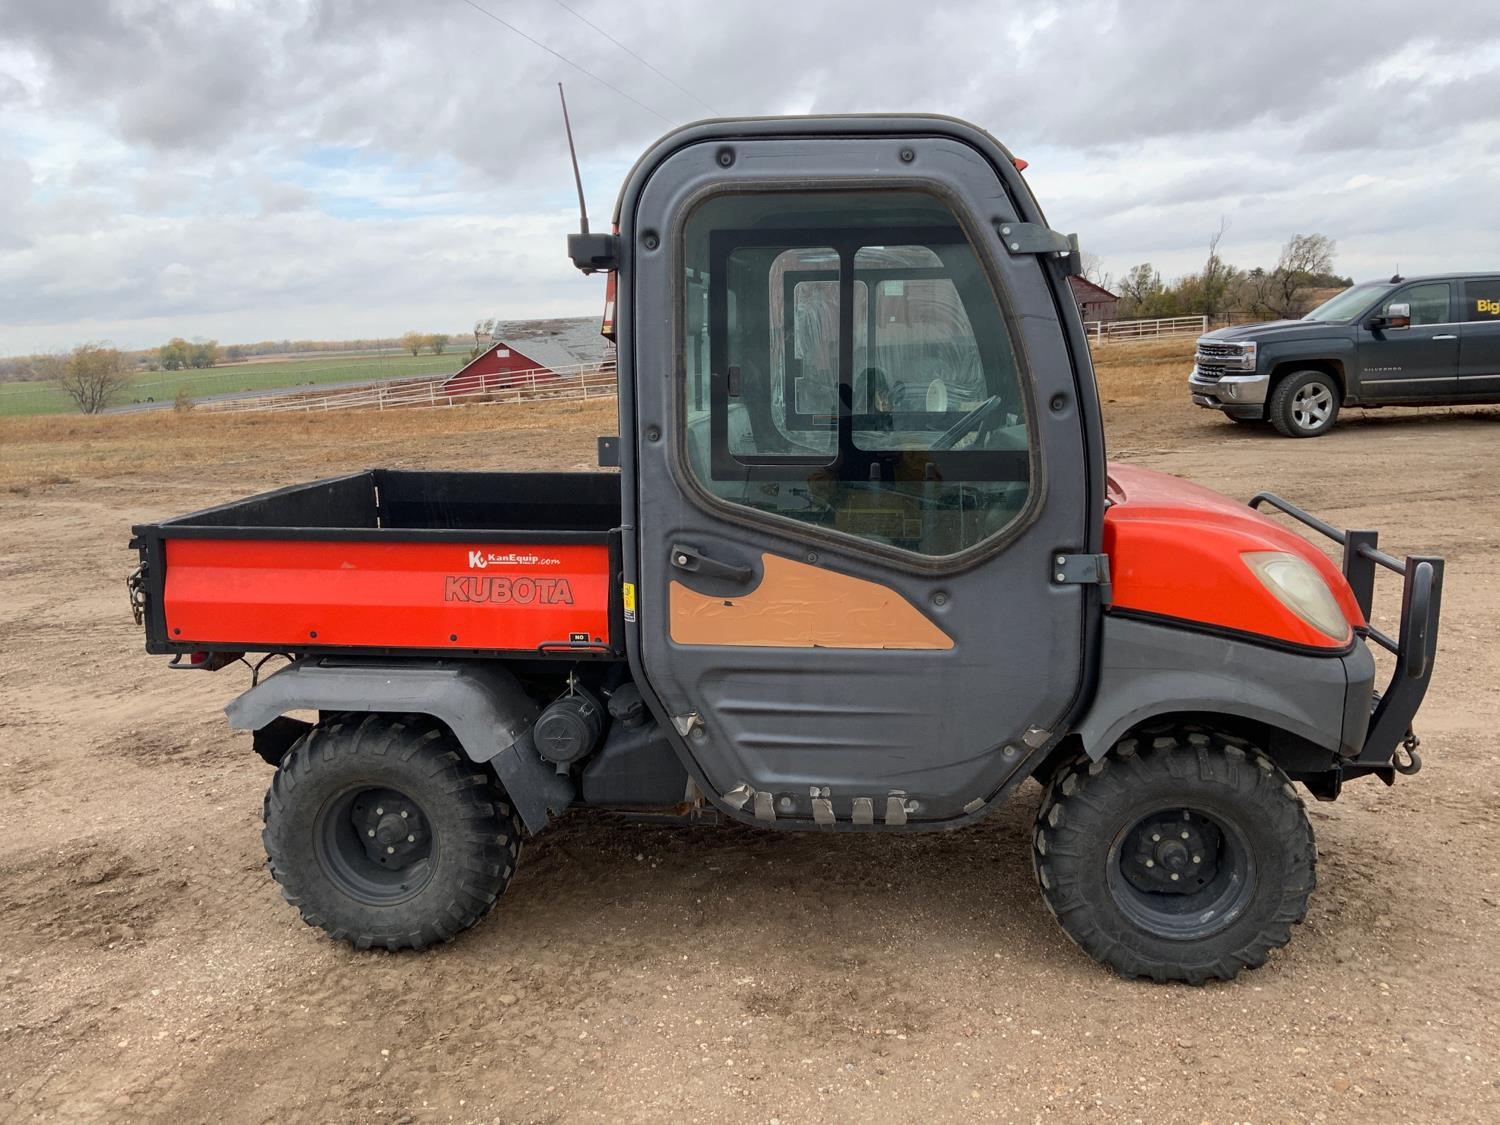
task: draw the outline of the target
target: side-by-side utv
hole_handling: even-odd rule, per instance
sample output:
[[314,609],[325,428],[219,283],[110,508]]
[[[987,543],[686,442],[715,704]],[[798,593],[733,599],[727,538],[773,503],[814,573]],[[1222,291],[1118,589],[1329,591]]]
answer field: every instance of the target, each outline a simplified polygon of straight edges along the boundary
[[[226,709],[276,770],[264,808],[270,870],[306,921],[360,947],[417,948],[451,938],[486,915],[513,874],[522,838],[579,806],[798,831],[909,832],[960,828],[986,816],[1028,777],[1045,786],[1032,847],[1044,898],[1067,934],[1123,974],[1198,982],[1233,976],[1287,942],[1314,886],[1315,843],[1295,785],[1327,801],[1351,778],[1412,772],[1418,764],[1410,728],[1434,666],[1442,560],[1384,555],[1370,530],[1339,531],[1270,494],[1245,505],[1161,473],[1107,464],[1090,356],[1067,280],[1077,266],[1077,241],[1049,229],[1011,154],[979,128],[939,117],[862,116],[705,122],[668,134],[641,159],[622,188],[612,234],[574,235],[569,252],[582,270],[613,272],[621,437],[600,442],[619,473],[359,472],[136,528],[141,567],[132,585],[150,651],[213,670],[251,653],[289,657]],[[1405,575],[1395,640],[1369,622],[1377,566]],[[1286,516],[1343,544],[1342,570],[1292,528]],[[1392,677],[1377,693],[1371,643],[1395,653]]]

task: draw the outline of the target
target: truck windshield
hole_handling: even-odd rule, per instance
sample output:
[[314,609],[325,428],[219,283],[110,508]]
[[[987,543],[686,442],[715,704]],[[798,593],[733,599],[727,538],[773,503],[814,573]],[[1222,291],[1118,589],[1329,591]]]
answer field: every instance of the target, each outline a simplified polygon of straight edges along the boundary
[[1328,323],[1348,321],[1359,315],[1381,293],[1392,288],[1388,283],[1366,283],[1344,290],[1305,315],[1302,319]]

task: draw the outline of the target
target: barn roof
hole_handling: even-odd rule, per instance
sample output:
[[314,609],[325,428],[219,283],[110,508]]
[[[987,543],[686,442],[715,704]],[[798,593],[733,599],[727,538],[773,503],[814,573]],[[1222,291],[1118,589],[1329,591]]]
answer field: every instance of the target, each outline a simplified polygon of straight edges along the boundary
[[598,315],[578,318],[505,322],[498,322],[491,336],[492,344],[501,344],[552,370],[584,364],[598,363],[605,359],[607,342],[600,334],[600,321]]
[[1119,300],[1117,295],[1081,276],[1071,275],[1068,279],[1075,300],[1084,301]]

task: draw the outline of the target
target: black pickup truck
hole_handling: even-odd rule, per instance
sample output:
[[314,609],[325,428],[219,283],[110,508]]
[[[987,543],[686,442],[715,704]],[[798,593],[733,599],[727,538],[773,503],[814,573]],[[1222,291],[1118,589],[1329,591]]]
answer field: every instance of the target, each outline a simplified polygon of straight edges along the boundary
[[1299,320],[1285,320],[1221,329],[1199,338],[1189,385],[1192,401],[1241,423],[1269,422],[1285,437],[1314,437],[1332,429],[1341,406],[1438,405],[1500,403],[1500,273],[1444,275],[1364,283],[1343,291]]

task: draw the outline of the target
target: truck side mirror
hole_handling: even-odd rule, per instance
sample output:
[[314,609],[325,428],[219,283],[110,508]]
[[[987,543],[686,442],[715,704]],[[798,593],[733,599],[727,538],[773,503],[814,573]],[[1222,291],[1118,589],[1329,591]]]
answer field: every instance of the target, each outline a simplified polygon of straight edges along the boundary
[[1402,329],[1410,327],[1410,303],[1394,303],[1389,305],[1384,316],[1377,317],[1372,327],[1388,329]]

